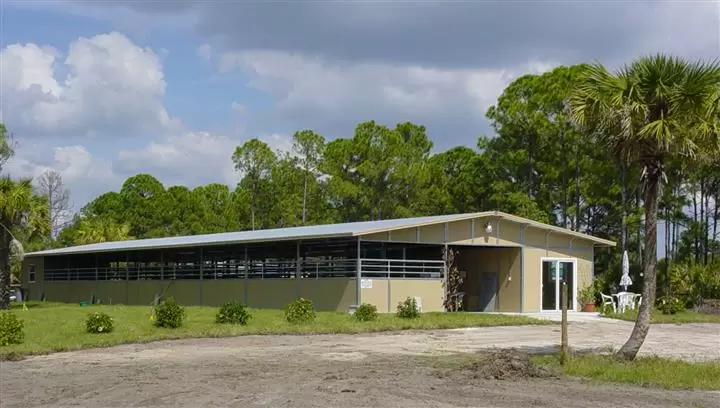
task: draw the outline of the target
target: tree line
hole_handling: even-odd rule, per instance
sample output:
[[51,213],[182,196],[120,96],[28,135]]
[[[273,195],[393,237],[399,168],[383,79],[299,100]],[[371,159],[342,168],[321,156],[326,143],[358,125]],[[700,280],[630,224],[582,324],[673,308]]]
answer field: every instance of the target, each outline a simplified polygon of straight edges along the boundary
[[[720,67],[716,64],[659,55],[640,58],[612,73],[600,64],[561,66],[543,74],[522,76],[510,83],[486,114],[495,134],[479,136],[475,147],[460,146],[434,153],[432,138],[423,125],[407,122],[391,126],[370,121],[357,124],[352,137],[327,139],[311,129],[295,132],[291,152],[275,151],[259,139],[248,140],[229,155],[239,176],[236,187],[216,183],[195,187],[165,186],[149,173],[129,177],[118,191],[106,192],[81,208],[65,226],[61,221],[67,196],[55,187],[55,199],[47,186],[34,194],[44,198],[48,220],[40,235],[22,232],[24,227],[9,218],[0,218],[23,237],[34,237],[25,244],[31,247],[64,246],[106,241],[208,233],[493,210],[498,210],[620,242],[620,249],[597,253],[595,271],[618,282],[622,250],[630,251],[634,278],[651,282],[652,295],[644,293],[645,299],[654,300],[656,281],[667,291],[669,265],[675,263],[709,265],[720,263],[720,207]],[[665,225],[665,256],[656,280],[656,230],[658,217]],[[0,151],[7,158],[13,147],[4,141]]]

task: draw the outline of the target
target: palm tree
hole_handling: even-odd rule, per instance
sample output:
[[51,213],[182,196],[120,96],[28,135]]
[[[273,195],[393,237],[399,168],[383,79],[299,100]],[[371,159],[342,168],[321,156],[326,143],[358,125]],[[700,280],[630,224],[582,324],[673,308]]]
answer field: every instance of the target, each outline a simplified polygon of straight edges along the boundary
[[29,239],[46,236],[49,232],[50,226],[47,201],[45,197],[34,194],[30,178],[15,182],[8,177],[2,177],[0,181],[0,309],[5,309],[9,307],[11,278],[11,253],[17,251],[21,252],[21,246],[12,233],[23,230],[23,236]]
[[133,238],[130,235],[130,226],[126,224],[118,224],[113,220],[106,217],[83,218],[79,223],[76,233],[75,244],[88,244],[106,242],[128,240]]
[[659,202],[666,179],[664,164],[674,158],[681,158],[687,163],[717,159],[720,149],[720,65],[716,62],[689,62],[683,59],[659,54],[640,58],[612,74],[601,63],[589,66],[570,101],[572,115],[577,124],[602,141],[611,154],[625,163],[639,165],[642,169],[642,182],[644,197],[645,225],[644,278],[643,299],[632,334],[617,354],[624,358],[634,359],[643,343],[648,332],[655,300],[656,289],[657,236],[656,229]]

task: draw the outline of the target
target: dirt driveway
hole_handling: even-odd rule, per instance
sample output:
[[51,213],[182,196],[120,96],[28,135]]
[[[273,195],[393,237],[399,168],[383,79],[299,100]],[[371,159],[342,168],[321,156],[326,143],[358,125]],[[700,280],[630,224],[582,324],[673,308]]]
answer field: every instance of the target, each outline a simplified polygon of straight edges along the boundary
[[[636,407],[720,407],[720,393],[645,389],[606,385],[600,386],[572,380],[501,381],[448,378],[437,375],[437,368],[421,362],[430,360],[414,357],[473,351],[493,347],[511,347],[534,351],[550,350],[559,340],[558,326],[526,326],[388,334],[312,336],[253,336],[218,339],[199,339],[151,343],[40,356],[17,362],[3,362],[0,368],[0,407],[302,407],[408,407]],[[693,360],[720,359],[720,325],[653,326],[643,352]],[[619,346],[632,329],[630,323],[597,321],[571,324],[570,341],[575,348],[584,350]]]

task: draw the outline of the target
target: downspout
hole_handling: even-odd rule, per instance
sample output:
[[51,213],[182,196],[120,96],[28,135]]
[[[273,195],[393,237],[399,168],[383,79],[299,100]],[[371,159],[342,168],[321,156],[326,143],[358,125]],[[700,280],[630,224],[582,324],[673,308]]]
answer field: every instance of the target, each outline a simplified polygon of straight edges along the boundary
[[449,233],[449,226],[447,222],[444,225],[444,258],[443,267],[444,271],[443,276],[443,295],[442,302],[444,305],[448,297],[448,277],[449,269],[447,264],[449,245],[448,247]]
[[361,299],[361,240],[359,236],[357,239],[356,251],[357,249],[356,256],[356,303],[355,301],[356,306],[359,306]]
[[524,302],[524,296],[525,292],[524,288],[525,280],[524,256],[525,246],[525,236],[526,230],[529,226],[529,224],[525,224],[521,230],[520,235],[520,242],[521,246],[520,251],[520,311],[521,313],[525,311]]
[[476,243],[475,242],[475,224],[476,220],[474,217],[471,221],[470,229],[471,243],[472,244]]
[[576,294],[575,288],[579,288],[578,281],[580,278],[579,269],[577,261],[577,257],[573,256],[573,242],[578,237],[571,237],[568,247],[568,254],[572,257],[576,259],[574,270],[573,272],[575,276],[573,278],[573,287],[568,288],[569,292],[570,290],[569,296],[572,300],[572,305],[568,305],[570,311],[576,311],[576,305],[578,300]]
[[300,252],[300,241],[297,241],[296,244],[295,274],[296,298],[299,298],[301,294],[300,286],[301,268],[300,261],[301,263]]

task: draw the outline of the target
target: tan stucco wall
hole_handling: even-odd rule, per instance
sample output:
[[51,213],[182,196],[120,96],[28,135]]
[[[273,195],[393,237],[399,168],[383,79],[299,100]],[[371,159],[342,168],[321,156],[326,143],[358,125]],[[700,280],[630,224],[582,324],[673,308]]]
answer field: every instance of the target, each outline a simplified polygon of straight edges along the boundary
[[[548,238],[548,249],[535,247],[525,247],[524,252],[524,267],[525,271],[524,292],[524,312],[537,312],[541,310],[541,290],[540,286],[542,269],[542,258],[551,258],[575,259],[577,264],[577,292],[575,296],[576,309],[579,310],[579,304],[577,300],[577,295],[581,290],[592,282],[594,257],[593,247],[588,245],[582,246],[577,245],[577,240],[571,242],[570,238],[558,236],[553,237],[552,233]],[[533,237],[536,243],[542,240],[544,245],[545,233],[542,237],[537,235]]]
[[443,305],[443,280],[439,279],[370,279],[372,282],[372,288],[361,288],[361,303],[369,303],[375,305],[380,313],[395,313],[398,303],[409,297],[419,296],[421,300],[423,312],[439,312],[444,310]]
[[497,249],[500,260],[500,278],[498,302],[498,311],[503,312],[520,312],[521,287],[520,286],[521,278],[520,274],[521,260],[521,250],[518,248],[501,248]]
[[217,306],[225,302],[233,300],[244,302],[247,306],[255,308],[283,309],[291,302],[301,296],[313,301],[316,310],[333,311],[346,311],[351,304],[355,304],[356,288],[355,279],[339,278],[324,278],[326,279],[254,280],[152,281],[53,281],[42,284],[38,283],[30,286],[30,299],[39,300],[44,291],[47,301],[75,303],[82,301],[90,301],[93,295],[103,303],[111,304],[151,305],[156,295],[163,293],[167,296],[173,296],[181,305],[198,305]]

